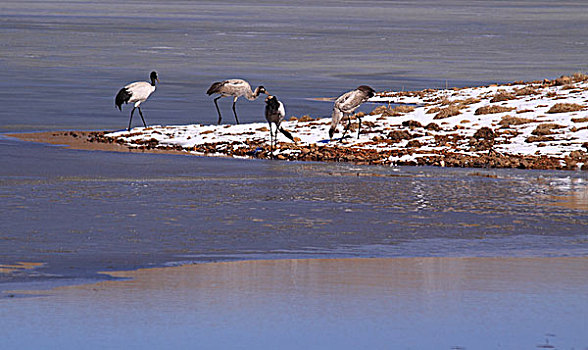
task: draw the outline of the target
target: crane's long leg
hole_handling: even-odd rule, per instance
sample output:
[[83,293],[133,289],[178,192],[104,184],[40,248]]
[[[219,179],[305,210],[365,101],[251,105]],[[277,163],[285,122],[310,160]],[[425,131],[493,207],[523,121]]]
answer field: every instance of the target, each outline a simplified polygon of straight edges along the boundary
[[239,124],[239,122],[236,111],[235,106],[237,99],[236,97],[233,102],[233,106],[232,107],[236,121],[237,124]]
[[147,128],[145,121],[141,110],[140,107],[137,107],[143,123],[145,128],[146,126]]
[[[274,146],[274,152],[277,147],[277,141],[278,127],[276,123],[276,128],[274,132],[274,138],[273,136]],[[275,154],[273,153],[272,152],[272,157],[275,158]]]
[[344,130],[343,134],[340,140],[341,141],[345,138],[346,134],[348,131],[351,125],[351,118],[350,120],[351,115],[349,113],[347,116],[347,121],[348,121],[347,125]]
[[270,152],[273,152],[273,136],[271,122],[268,122],[269,127],[270,139]]
[[131,125],[132,120],[134,111],[135,111],[136,107],[133,107],[133,108],[130,114],[130,118],[128,127],[127,131],[130,131]]
[[220,110],[218,106],[217,101],[219,99],[223,97],[221,96],[218,97],[214,99],[214,103],[216,107],[218,115],[218,120],[217,124],[221,125],[222,118]]
[[358,131],[357,138],[359,139],[361,128],[361,122],[362,122],[361,118],[356,116],[358,120]]

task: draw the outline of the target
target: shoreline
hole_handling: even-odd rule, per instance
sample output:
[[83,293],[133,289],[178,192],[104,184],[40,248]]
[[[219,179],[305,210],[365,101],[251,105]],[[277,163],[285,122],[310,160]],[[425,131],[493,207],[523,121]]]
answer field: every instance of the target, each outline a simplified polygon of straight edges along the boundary
[[[362,165],[403,166],[431,166],[469,168],[509,168],[543,170],[588,170],[588,161],[578,168],[577,161],[570,158],[526,155],[506,155],[489,153],[485,155],[474,156],[450,152],[440,152],[436,154],[428,154],[415,160],[411,159],[401,160],[409,153],[400,151],[393,151],[389,152],[358,150],[334,146],[303,146],[287,145],[288,149],[301,151],[299,156],[279,154],[272,158],[271,154],[266,151],[255,151],[266,145],[262,142],[251,143],[246,149],[231,149],[226,153],[218,152],[217,147],[225,143],[206,144],[189,150],[176,146],[162,146],[150,141],[138,146],[126,144],[120,139],[115,139],[108,136],[109,131],[78,131],[50,131],[14,133],[7,133],[2,135],[26,142],[32,142],[48,144],[76,150],[141,153],[234,158],[251,159],[273,159],[285,161],[346,162]],[[390,157],[402,158],[394,162],[390,161]],[[279,143],[280,146],[286,146],[286,143]]]
[[[521,82],[477,87],[403,92],[380,92],[369,101],[382,104],[368,114],[361,112],[352,117],[348,136],[344,139],[325,139],[331,118],[314,118],[310,116],[291,117],[281,125],[293,134],[296,142],[278,141],[276,151],[269,150],[269,129],[265,122],[236,125],[207,125],[203,124],[137,127],[127,131],[54,131],[5,135],[27,141],[64,145],[74,149],[129,152],[159,153],[188,155],[287,160],[292,161],[347,162],[361,165],[375,165],[392,166],[401,165],[476,168],[506,168],[556,170],[588,170],[588,76],[580,73],[551,80]],[[356,122],[360,118],[362,122],[361,132],[357,130]],[[336,136],[340,137],[344,125],[339,125]]]
[[[181,275],[194,273],[202,270],[206,271],[242,269],[244,267],[256,266],[260,268],[276,267],[280,269],[291,264],[304,264],[310,266],[324,267],[316,270],[322,274],[332,274],[328,270],[334,267],[343,266],[347,269],[363,269],[370,270],[372,274],[380,274],[372,271],[379,271],[372,266],[378,266],[387,268],[396,267],[411,267],[415,272],[420,274],[422,266],[441,264],[451,267],[458,263],[478,266],[486,270],[492,270],[487,266],[516,263],[524,266],[530,264],[555,262],[561,264],[572,262],[588,263],[588,257],[579,256],[533,257],[499,256],[495,257],[473,256],[453,257],[448,256],[444,257],[359,257],[337,258],[309,258],[259,259],[211,262],[189,263],[170,266],[144,267],[128,270],[102,271],[98,273],[114,278],[109,280],[87,282],[53,287],[49,289],[19,289],[4,291],[7,293],[44,296],[53,293],[60,293],[64,291],[87,290],[93,290],[97,287],[104,288],[114,287],[120,288],[127,284],[136,284],[152,288],[160,288],[162,279],[174,279]],[[21,262],[12,268],[31,268],[38,267],[39,263],[31,263]],[[536,275],[526,275],[527,279],[541,280],[544,276]],[[357,278],[370,278],[368,273],[357,274]],[[415,279],[403,272],[402,277],[411,280]],[[377,280],[387,284],[391,282],[384,279]],[[215,278],[218,274],[213,272],[209,278]],[[459,276],[450,273],[450,278]],[[348,278],[344,273],[341,278]],[[339,272],[337,268],[333,272]]]

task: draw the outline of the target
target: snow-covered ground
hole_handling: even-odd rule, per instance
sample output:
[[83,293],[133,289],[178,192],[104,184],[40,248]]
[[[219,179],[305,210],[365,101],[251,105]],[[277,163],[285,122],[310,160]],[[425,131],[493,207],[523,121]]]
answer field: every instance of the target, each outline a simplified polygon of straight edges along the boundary
[[[491,150],[504,155],[545,156],[561,159],[576,151],[584,152],[588,146],[588,77],[578,74],[571,77],[563,77],[553,81],[542,81],[446,90],[426,90],[414,92],[382,92],[369,101],[383,103],[371,113],[362,117],[362,131],[358,138],[355,129],[357,119],[353,119],[352,129],[345,140],[328,140],[330,118],[302,121],[309,118],[292,118],[281,124],[299,140],[295,145],[278,133],[279,146],[276,154],[288,154],[294,152],[301,152],[301,148],[315,144],[327,147],[383,151],[402,150],[399,162],[447,152],[459,153],[474,156],[487,153]],[[252,143],[264,143],[269,147],[269,131],[266,121],[256,123],[237,125],[190,125],[152,126],[111,133],[104,136],[120,140],[131,147],[144,145],[149,140],[154,147],[170,148],[179,146],[189,152],[205,144],[216,145],[212,153],[226,154],[226,148],[250,147]],[[346,122],[338,127],[335,138],[340,137]],[[489,112],[483,109],[494,108]]]

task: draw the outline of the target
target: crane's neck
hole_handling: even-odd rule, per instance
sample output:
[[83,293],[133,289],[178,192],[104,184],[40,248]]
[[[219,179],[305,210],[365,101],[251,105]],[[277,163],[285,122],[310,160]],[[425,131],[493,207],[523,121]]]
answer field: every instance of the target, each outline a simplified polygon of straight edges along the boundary
[[154,88],[156,86],[156,82],[155,78],[152,77],[151,80],[151,84]]
[[256,87],[255,91],[251,91],[249,88],[245,96],[248,100],[252,101],[258,98],[258,97],[260,93],[260,87]]

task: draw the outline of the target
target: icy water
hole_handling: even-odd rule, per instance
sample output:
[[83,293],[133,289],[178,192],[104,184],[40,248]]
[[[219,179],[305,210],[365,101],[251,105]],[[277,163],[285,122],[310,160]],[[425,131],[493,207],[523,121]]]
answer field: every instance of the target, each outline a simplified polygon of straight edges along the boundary
[[5,282],[34,281],[71,282],[70,278],[96,277],[96,271],[126,269],[167,263],[272,258],[323,257],[480,256],[584,256],[588,254],[588,176],[580,172],[455,169],[405,167],[396,168],[331,164],[258,161],[147,154],[135,154],[65,150],[59,147],[2,140],[2,163],[18,165],[0,168],[1,224],[2,260],[6,262],[44,262],[44,267],[2,277]]
[[[151,69],[157,70],[161,79],[160,89],[143,108],[149,123],[166,124],[216,121],[214,105],[205,92],[212,82],[233,77],[247,78],[254,85],[261,84],[284,101],[289,115],[329,115],[330,104],[308,102],[307,98],[337,96],[362,84],[368,84],[377,89],[405,90],[548,78],[588,70],[586,58],[588,23],[588,4],[584,1],[458,1],[454,0],[406,1],[240,1],[49,1],[2,0],[0,4],[0,131],[62,129],[124,128],[128,119],[128,112],[121,113],[114,109],[114,94],[129,81],[146,80]],[[238,107],[244,122],[262,118],[263,102],[242,102]],[[232,121],[230,101],[220,100],[227,121]]]
[[[0,290],[40,288],[109,279],[99,272],[198,262],[259,259],[369,257],[587,257],[588,181],[586,173],[538,171],[363,167],[343,164],[289,163],[159,155],[77,151],[51,146],[26,143],[0,136]],[[261,84],[286,103],[287,115],[329,116],[331,104],[312,100],[317,97],[333,97],[364,83],[377,89],[410,90],[549,78],[587,69],[588,2],[582,1],[304,1],[27,1],[0,1],[0,132],[84,129],[121,129],[127,125],[129,110],[115,111],[113,97],[127,82],[147,79],[150,70],[157,70],[162,83],[143,108],[148,124],[215,123],[215,107],[205,91],[212,82],[235,77],[248,79],[254,86]],[[261,120],[264,102],[242,101],[237,106],[242,122]],[[232,122],[229,100],[219,100],[226,122]],[[41,264],[35,268],[8,267],[18,262]],[[569,305],[552,305],[552,312],[567,312]],[[3,304],[22,299],[3,298]],[[537,302],[552,302],[542,296]]]
[[397,258],[393,259],[342,259],[272,260],[192,265],[170,268],[123,272],[116,275],[133,279],[64,288],[30,298],[14,298],[0,307],[0,316],[4,321],[0,331],[0,344],[9,349],[102,349],[106,348],[159,349],[182,348],[215,349],[223,348],[254,349],[522,349],[586,349],[586,315],[588,308],[587,282],[585,275],[586,258]]

